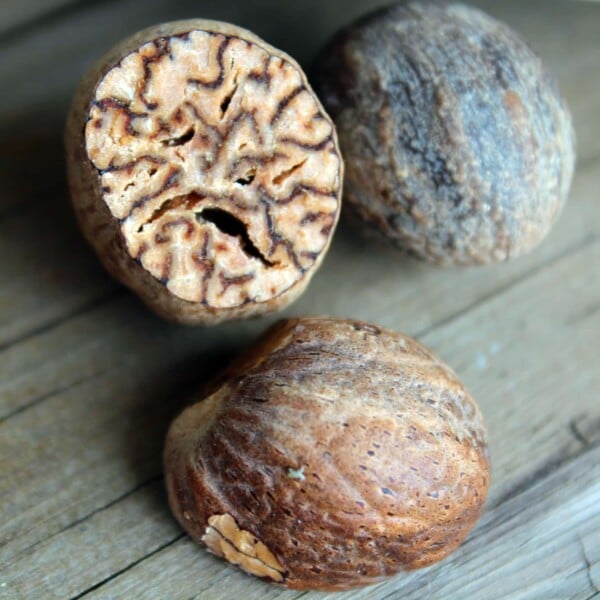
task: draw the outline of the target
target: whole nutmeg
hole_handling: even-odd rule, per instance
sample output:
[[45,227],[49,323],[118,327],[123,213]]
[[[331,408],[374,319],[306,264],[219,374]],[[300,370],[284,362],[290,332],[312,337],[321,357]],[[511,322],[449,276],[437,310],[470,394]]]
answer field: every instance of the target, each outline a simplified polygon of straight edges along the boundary
[[513,30],[477,10],[457,3],[405,2],[368,15],[337,35],[319,57],[316,75],[323,102],[335,121],[347,169],[345,194],[355,218],[378,236],[417,257],[441,265],[482,264],[505,260],[525,253],[542,240],[559,215],[568,194],[574,167],[574,135],[568,109],[542,62]]
[[363,322],[322,318],[304,318],[282,321],[215,383],[208,397],[184,410],[169,428],[164,455],[167,490],[172,511],[186,532],[213,552],[254,575],[296,589],[344,589],[372,583],[403,570],[423,567],[444,558],[461,543],[478,518],[486,497],[490,475],[486,436],[479,409],[453,372],[420,344],[405,336]]
[[108,271],[140,296],[155,312],[177,321],[206,324],[267,313],[288,305],[304,290],[327,251],[338,218],[343,169],[334,128],[296,62],[246,30],[227,24],[200,19],[163,24],[140,32],[113,49],[84,79],[71,107],[66,129],[68,171],[72,200],[80,225]]

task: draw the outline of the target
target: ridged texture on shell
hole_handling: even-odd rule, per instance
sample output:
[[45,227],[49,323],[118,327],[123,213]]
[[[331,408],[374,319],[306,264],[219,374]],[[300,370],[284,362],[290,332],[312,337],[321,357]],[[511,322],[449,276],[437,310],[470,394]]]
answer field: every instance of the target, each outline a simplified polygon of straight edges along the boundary
[[485,500],[490,475],[485,432],[479,409],[452,371],[421,345],[408,337],[361,322],[319,318],[283,320],[221,378],[211,396],[187,409],[173,422],[166,440],[165,467],[170,504],[177,519],[194,539],[207,542],[208,522],[215,515],[231,515],[238,528],[264,544],[280,566],[283,578],[269,577],[295,589],[344,589],[373,582],[403,570],[426,566],[442,558],[458,546],[475,523]]
[[346,197],[354,215],[380,237],[422,259],[442,265],[480,264],[505,260],[528,251],[543,239],[557,218],[568,195],[574,167],[574,135],[568,110],[545,66],[514,31],[481,12],[458,3],[405,2],[370,14],[337,35],[317,60],[317,89],[336,124],[346,164]]

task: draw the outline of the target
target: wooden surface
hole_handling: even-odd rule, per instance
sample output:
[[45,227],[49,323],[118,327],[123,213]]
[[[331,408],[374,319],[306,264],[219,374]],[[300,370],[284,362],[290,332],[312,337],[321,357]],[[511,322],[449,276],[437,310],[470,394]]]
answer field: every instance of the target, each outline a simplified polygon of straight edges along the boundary
[[[379,2],[336,0],[277,1],[111,0],[3,0],[0,6],[0,257],[0,599],[24,598],[289,599],[302,596],[243,575],[188,541],[170,516],[163,488],[160,457],[165,429],[192,391],[238,350],[251,342],[273,319],[226,325],[211,329],[189,329],[162,322],[104,274],[77,231],[67,202],[60,136],[68,101],[84,68],[115,41],[141,27],[162,20],[188,16],[222,18],[250,28],[307,64],[332,30]],[[600,594],[600,204],[600,6],[588,2],[491,2],[481,5],[522,32],[555,72],[574,113],[578,142],[578,167],[569,204],[549,238],[532,255],[512,263],[482,269],[440,270],[401,259],[390,251],[364,243],[342,224],[324,265],[305,295],[288,314],[330,314],[368,319],[419,338],[453,366],[478,399],[489,425],[494,473],[486,515],[464,545],[444,563],[335,598],[375,599],[392,598],[591,598]]]

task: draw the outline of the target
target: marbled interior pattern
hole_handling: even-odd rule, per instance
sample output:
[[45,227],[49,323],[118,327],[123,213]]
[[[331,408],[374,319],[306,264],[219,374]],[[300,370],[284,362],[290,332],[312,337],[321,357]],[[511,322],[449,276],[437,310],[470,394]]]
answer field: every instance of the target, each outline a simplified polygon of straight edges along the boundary
[[[210,322],[269,311],[290,301],[304,288],[327,249],[339,214],[342,168],[333,126],[296,63],[242,29],[215,23],[190,21],[148,30],[137,45],[128,44],[117,60],[106,61],[100,75],[83,85],[84,97],[76,99],[70,120],[68,143],[73,200],[82,226],[108,268],[159,311],[179,320]],[[171,306],[158,306],[157,296],[170,298]],[[141,266],[144,286],[138,281]]]

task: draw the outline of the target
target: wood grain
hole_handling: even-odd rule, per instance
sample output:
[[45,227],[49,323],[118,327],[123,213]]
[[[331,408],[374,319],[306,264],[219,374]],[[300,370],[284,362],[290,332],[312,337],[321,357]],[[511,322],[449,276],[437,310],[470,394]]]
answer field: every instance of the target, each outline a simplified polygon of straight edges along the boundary
[[80,0],[4,0],[0,5],[0,39],[5,38],[9,36],[13,37],[21,34],[28,29],[44,24],[49,20],[59,18],[63,15],[65,10]]
[[[60,137],[68,100],[82,69],[114,41],[141,26],[164,19],[195,15],[225,18],[249,27],[307,63],[334,28],[378,2],[289,3],[273,12],[274,2],[240,3],[147,0],[143,12],[136,1],[82,3],[1,43],[0,77],[11,93],[0,95],[0,254],[4,257],[0,277],[0,598],[138,597],[151,598],[292,598],[296,595],[244,576],[189,542],[169,515],[162,487],[160,456],[165,428],[195,388],[262,331],[273,318],[200,330],[177,327],[154,318],[137,300],[105,276],[77,232],[66,197]],[[600,58],[598,41],[599,5],[558,2],[513,2],[483,4],[523,32],[556,73],[574,113],[580,158],[570,202],[551,236],[538,250],[520,261],[491,268],[442,271],[400,259],[394,252],[364,243],[343,225],[323,266],[305,296],[287,314],[328,314],[361,318],[419,337],[453,366],[480,402],[490,428],[494,477],[486,516],[465,546],[444,564],[339,598],[463,598],[588,598],[600,589],[599,506],[600,375],[597,346],[600,330],[600,252],[597,192],[600,187]]]

